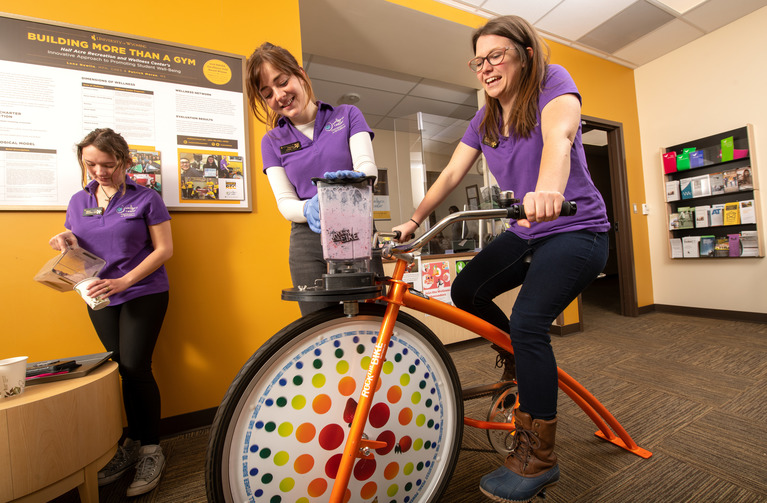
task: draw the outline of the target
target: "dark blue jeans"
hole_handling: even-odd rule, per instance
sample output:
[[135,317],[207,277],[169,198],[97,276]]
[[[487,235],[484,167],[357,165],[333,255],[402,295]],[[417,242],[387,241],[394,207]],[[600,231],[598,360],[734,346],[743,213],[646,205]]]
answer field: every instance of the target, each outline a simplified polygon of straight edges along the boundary
[[96,312],[88,307],[88,312],[96,332],[107,351],[113,351],[112,360],[118,363],[122,379],[123,399],[128,425],[128,437],[140,441],[142,445],[159,444],[161,409],[160,391],[152,372],[152,356],[169,302],[169,292],[164,292],[139,297],[115,306],[109,306]]
[[[556,363],[548,331],[553,321],[604,268],[608,255],[608,234],[589,231],[572,231],[532,240],[521,239],[512,232],[505,232],[496,238],[468,263],[453,283],[451,295],[455,305],[481,318],[510,333],[515,356],[521,410],[538,419],[549,420],[556,416],[558,380]],[[498,295],[522,285],[509,318],[493,301]],[[525,259],[529,254],[532,258],[529,264]]]

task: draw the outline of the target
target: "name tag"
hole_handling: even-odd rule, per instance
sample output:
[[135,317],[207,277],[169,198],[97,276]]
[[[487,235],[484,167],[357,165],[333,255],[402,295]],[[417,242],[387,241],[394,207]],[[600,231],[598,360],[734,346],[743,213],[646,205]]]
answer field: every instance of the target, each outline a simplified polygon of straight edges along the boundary
[[94,216],[98,215],[102,215],[104,211],[104,209],[100,207],[96,207],[94,208],[85,208],[83,211],[83,216],[86,217]]
[[494,149],[498,147],[499,143],[497,140],[492,141],[489,137],[484,137],[482,143],[485,145],[490,147]]
[[301,148],[300,142],[295,142],[293,143],[287,144],[280,147],[280,151],[282,155],[283,154],[294,152],[300,150]]

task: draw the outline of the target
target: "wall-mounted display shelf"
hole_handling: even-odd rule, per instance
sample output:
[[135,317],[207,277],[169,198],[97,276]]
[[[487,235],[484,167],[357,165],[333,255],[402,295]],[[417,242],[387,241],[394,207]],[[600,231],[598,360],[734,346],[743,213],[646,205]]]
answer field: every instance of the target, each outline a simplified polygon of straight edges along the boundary
[[661,149],[661,158],[664,177],[669,238],[669,254],[671,258],[725,258],[764,257],[764,245],[758,181],[758,171],[753,150],[754,141],[753,126],[749,124],[740,128]]

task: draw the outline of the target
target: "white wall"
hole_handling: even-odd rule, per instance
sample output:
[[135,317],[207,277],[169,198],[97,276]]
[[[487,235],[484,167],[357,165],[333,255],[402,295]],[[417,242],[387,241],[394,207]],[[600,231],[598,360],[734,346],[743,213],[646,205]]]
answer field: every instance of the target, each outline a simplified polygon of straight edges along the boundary
[[[654,298],[656,304],[762,313],[767,313],[767,258],[670,260],[668,253],[665,190],[659,153],[662,148],[752,124],[755,132],[755,145],[751,145],[753,164],[757,166],[762,192],[767,181],[767,29],[767,8],[763,8],[636,70],[635,75],[647,202],[650,208],[648,222]],[[763,236],[767,228],[766,202],[757,191],[754,196],[761,199],[761,231]]]

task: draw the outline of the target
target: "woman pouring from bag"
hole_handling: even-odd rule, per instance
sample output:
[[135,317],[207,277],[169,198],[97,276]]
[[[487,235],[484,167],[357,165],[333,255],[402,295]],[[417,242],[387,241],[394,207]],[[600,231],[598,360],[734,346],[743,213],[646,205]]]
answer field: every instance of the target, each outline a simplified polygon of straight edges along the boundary
[[83,173],[83,180],[92,179],[83,189],[72,196],[67,209],[65,224],[67,230],[51,238],[50,245],[57,250],[80,246],[105,260],[106,264],[100,274],[100,279],[89,284],[87,296],[108,298],[111,304],[97,311],[88,307],[88,313],[99,338],[107,351],[113,351],[112,359],[117,362],[122,379],[123,401],[128,424],[128,433],[111,461],[98,473],[99,486],[116,481],[136,464],[134,480],[127,489],[127,497],[147,493],[158,485],[166,461],[159,443],[159,426],[161,415],[160,391],[152,372],[152,355],[169,302],[169,283],[164,264],[173,254],[170,216],[161,197],[155,190],[138,185],[126,175],[132,164],[129,146],[123,137],[109,128],[92,130],[77,146],[77,157]]

